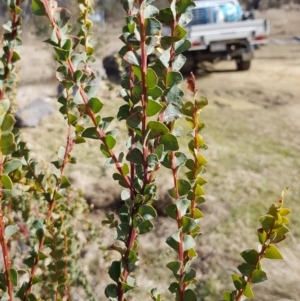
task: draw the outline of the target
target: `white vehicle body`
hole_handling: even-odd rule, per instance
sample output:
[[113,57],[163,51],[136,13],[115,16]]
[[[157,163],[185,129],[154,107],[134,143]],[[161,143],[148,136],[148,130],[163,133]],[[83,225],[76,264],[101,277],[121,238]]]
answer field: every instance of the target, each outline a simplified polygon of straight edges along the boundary
[[[244,20],[244,15],[237,0],[195,0],[196,6],[191,11],[195,17],[186,28],[188,32],[187,37],[190,41],[192,45],[189,51],[184,54],[187,56],[187,62],[184,68],[183,72],[192,70],[199,62],[204,61],[216,62],[222,60],[236,60],[238,70],[248,70],[250,67],[250,62],[253,57],[253,50],[255,45],[267,43],[267,39],[269,32],[269,21],[264,19],[250,20]],[[236,6],[235,15],[238,21],[230,21],[226,22],[224,15],[222,11],[225,5],[229,7],[226,13],[230,12],[230,6],[234,9]],[[207,24],[203,24],[203,19],[205,19]]]

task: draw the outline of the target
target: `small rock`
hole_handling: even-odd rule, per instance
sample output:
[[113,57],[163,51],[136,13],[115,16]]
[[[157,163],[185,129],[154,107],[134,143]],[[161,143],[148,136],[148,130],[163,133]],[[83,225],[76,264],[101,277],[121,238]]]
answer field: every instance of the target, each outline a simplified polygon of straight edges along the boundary
[[15,113],[16,123],[16,127],[22,128],[23,127],[34,127],[38,126],[42,119],[51,115],[54,113],[54,109],[51,103],[45,99],[39,98],[37,98],[37,99],[33,101],[28,105],[19,110]]

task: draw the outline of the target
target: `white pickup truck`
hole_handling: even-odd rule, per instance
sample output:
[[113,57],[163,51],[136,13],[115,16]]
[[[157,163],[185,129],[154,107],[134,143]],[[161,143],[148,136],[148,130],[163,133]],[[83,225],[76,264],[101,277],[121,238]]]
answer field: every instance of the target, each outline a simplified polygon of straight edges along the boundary
[[[235,60],[237,65],[237,70],[249,70],[253,53],[254,45],[266,43],[269,32],[269,21],[262,19],[252,20],[254,19],[246,19],[248,15],[240,11],[236,7],[240,8],[238,0],[195,0],[196,6],[192,10],[194,18],[187,27],[188,35],[188,39],[192,42],[192,47],[184,55],[188,58],[181,72],[186,73],[196,69],[198,63],[205,61],[216,63],[221,60]],[[236,11],[230,11],[230,6],[235,7]],[[222,11],[225,7],[227,15],[223,15]],[[235,18],[229,14],[236,13]]]

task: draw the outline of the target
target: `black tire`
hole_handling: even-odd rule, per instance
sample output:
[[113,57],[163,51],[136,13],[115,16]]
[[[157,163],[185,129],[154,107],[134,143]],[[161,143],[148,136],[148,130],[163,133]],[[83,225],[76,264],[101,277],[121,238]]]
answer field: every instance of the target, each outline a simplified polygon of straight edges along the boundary
[[192,52],[186,52],[182,54],[186,57],[186,61],[182,68],[181,68],[180,72],[184,75],[189,75],[191,71],[192,72],[196,72],[195,71],[197,68],[197,63]]
[[245,61],[240,60],[236,61],[237,66],[237,70],[240,71],[244,71],[249,70],[251,65],[251,61]]

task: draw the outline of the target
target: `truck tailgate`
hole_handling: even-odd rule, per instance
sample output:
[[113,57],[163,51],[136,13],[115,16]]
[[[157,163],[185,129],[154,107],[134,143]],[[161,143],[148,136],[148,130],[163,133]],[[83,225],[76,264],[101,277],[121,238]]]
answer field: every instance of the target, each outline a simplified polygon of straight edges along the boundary
[[198,25],[194,25],[188,28],[188,37],[192,44],[192,48],[189,50],[194,50],[205,49],[213,42],[224,42],[228,41],[246,39],[253,44],[263,43],[266,42],[266,38],[269,33],[269,20],[259,19],[257,20],[252,20],[233,22],[224,23],[216,24]]

